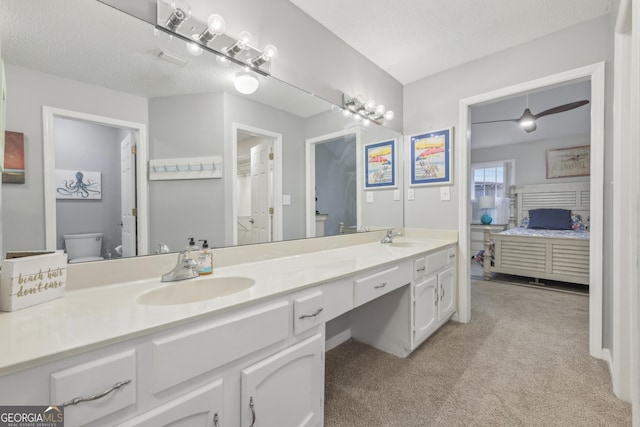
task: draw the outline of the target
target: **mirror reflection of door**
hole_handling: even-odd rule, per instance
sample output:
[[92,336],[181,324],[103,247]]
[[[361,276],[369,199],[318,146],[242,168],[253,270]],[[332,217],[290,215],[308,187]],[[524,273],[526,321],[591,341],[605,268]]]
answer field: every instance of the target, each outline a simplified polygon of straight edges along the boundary
[[356,228],[357,224],[356,181],[356,137],[353,133],[340,137],[315,144],[315,187],[316,209],[316,236],[328,236],[340,234]]
[[237,164],[238,175],[237,180],[237,203],[238,245],[273,242],[274,173],[273,158],[274,142],[272,138],[250,134],[242,131],[238,131]]
[[[114,127],[87,121],[56,117],[54,121],[53,131],[55,150],[55,167],[58,172],[56,180],[56,194],[48,197],[56,197],[56,249],[66,249],[64,235],[87,234],[98,233],[102,234],[102,244],[80,258],[94,259],[136,255],[136,224],[135,209],[136,205],[135,178],[135,135],[130,129]],[[73,172],[71,178],[65,178],[64,174],[69,171]]]

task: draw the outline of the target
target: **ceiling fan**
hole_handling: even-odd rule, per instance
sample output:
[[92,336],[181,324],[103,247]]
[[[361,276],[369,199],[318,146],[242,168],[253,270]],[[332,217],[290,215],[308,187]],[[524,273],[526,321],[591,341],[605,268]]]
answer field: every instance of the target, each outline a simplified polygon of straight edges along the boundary
[[528,133],[535,131],[537,129],[536,120],[542,117],[567,111],[580,107],[589,103],[589,100],[582,100],[570,103],[545,110],[537,114],[532,114],[529,108],[526,108],[521,116],[516,119],[506,119],[489,121],[477,122],[471,124],[483,124],[501,122],[514,122],[519,123],[522,128]]

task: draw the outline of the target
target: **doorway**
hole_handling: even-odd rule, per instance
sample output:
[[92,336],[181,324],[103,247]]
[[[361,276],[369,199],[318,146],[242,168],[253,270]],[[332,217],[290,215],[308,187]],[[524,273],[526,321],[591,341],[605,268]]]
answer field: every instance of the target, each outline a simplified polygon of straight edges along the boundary
[[[146,127],[142,124],[44,106],[43,111],[44,182],[46,250],[52,250],[64,248],[63,234],[103,233],[103,239],[101,256],[105,258],[148,254],[147,232],[146,171]],[[77,193],[64,191],[65,181],[73,189],[90,189]],[[57,191],[62,185],[63,191]]]
[[231,149],[233,161],[230,169],[235,180],[233,187],[232,228],[232,245],[243,245],[279,241],[283,239],[282,186],[282,134],[237,123],[233,123],[232,127],[233,139]]
[[[458,160],[457,176],[458,182],[462,183],[459,194],[459,240],[460,260],[470,260],[470,198],[468,185],[470,169],[470,107],[476,105],[530,91],[574,81],[591,80],[591,125],[590,130],[591,152],[590,178],[591,198],[590,220],[591,230],[589,246],[590,258],[589,284],[590,289],[589,306],[589,352],[593,357],[602,358],[602,329],[603,297],[602,293],[603,253],[604,143],[604,109],[605,101],[604,90],[605,82],[604,75],[605,63],[599,63],[591,65],[460,100],[460,140],[457,145],[456,156]],[[470,321],[471,307],[469,262],[460,262],[458,271],[459,283],[458,319],[463,322]]]
[[306,236],[311,237],[340,234],[357,230],[361,222],[361,208],[359,188],[362,188],[362,179],[360,154],[360,129],[355,128],[316,137],[306,140]]

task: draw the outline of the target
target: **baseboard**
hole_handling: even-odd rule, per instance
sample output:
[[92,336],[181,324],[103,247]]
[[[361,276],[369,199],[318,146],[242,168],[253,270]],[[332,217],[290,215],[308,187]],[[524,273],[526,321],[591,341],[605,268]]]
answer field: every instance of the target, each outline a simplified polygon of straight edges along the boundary
[[325,351],[328,351],[336,347],[345,342],[351,338],[351,329],[347,329],[343,331],[326,340],[325,347]]
[[608,367],[610,376],[613,384],[614,379],[613,368],[613,364],[612,355],[610,349],[606,348],[602,348],[601,358],[607,363]]

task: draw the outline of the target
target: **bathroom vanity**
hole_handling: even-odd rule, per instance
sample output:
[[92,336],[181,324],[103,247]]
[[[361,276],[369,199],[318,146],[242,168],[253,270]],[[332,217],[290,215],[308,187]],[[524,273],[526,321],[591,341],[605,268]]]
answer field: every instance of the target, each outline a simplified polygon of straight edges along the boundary
[[[349,312],[351,337],[403,358],[415,349],[454,314],[456,305],[456,232],[413,231],[389,244],[380,244],[383,232],[272,244],[279,257],[216,267],[213,276],[219,281],[207,285],[203,277],[181,282],[192,287],[200,281],[206,286],[224,286],[225,277],[231,285],[242,280],[254,280],[253,286],[238,286],[236,292],[214,298],[173,305],[168,289],[181,283],[160,283],[160,270],[149,278],[67,291],[67,297],[17,312],[0,314],[0,340],[4,343],[0,358],[0,401],[4,404],[68,404],[65,408],[65,425],[131,425],[156,426],[173,422],[207,426],[318,426],[323,424],[325,323]],[[115,262],[96,263],[95,269],[113,267]],[[160,262],[160,257],[150,257],[146,262]],[[224,260],[223,248],[216,253]]]

